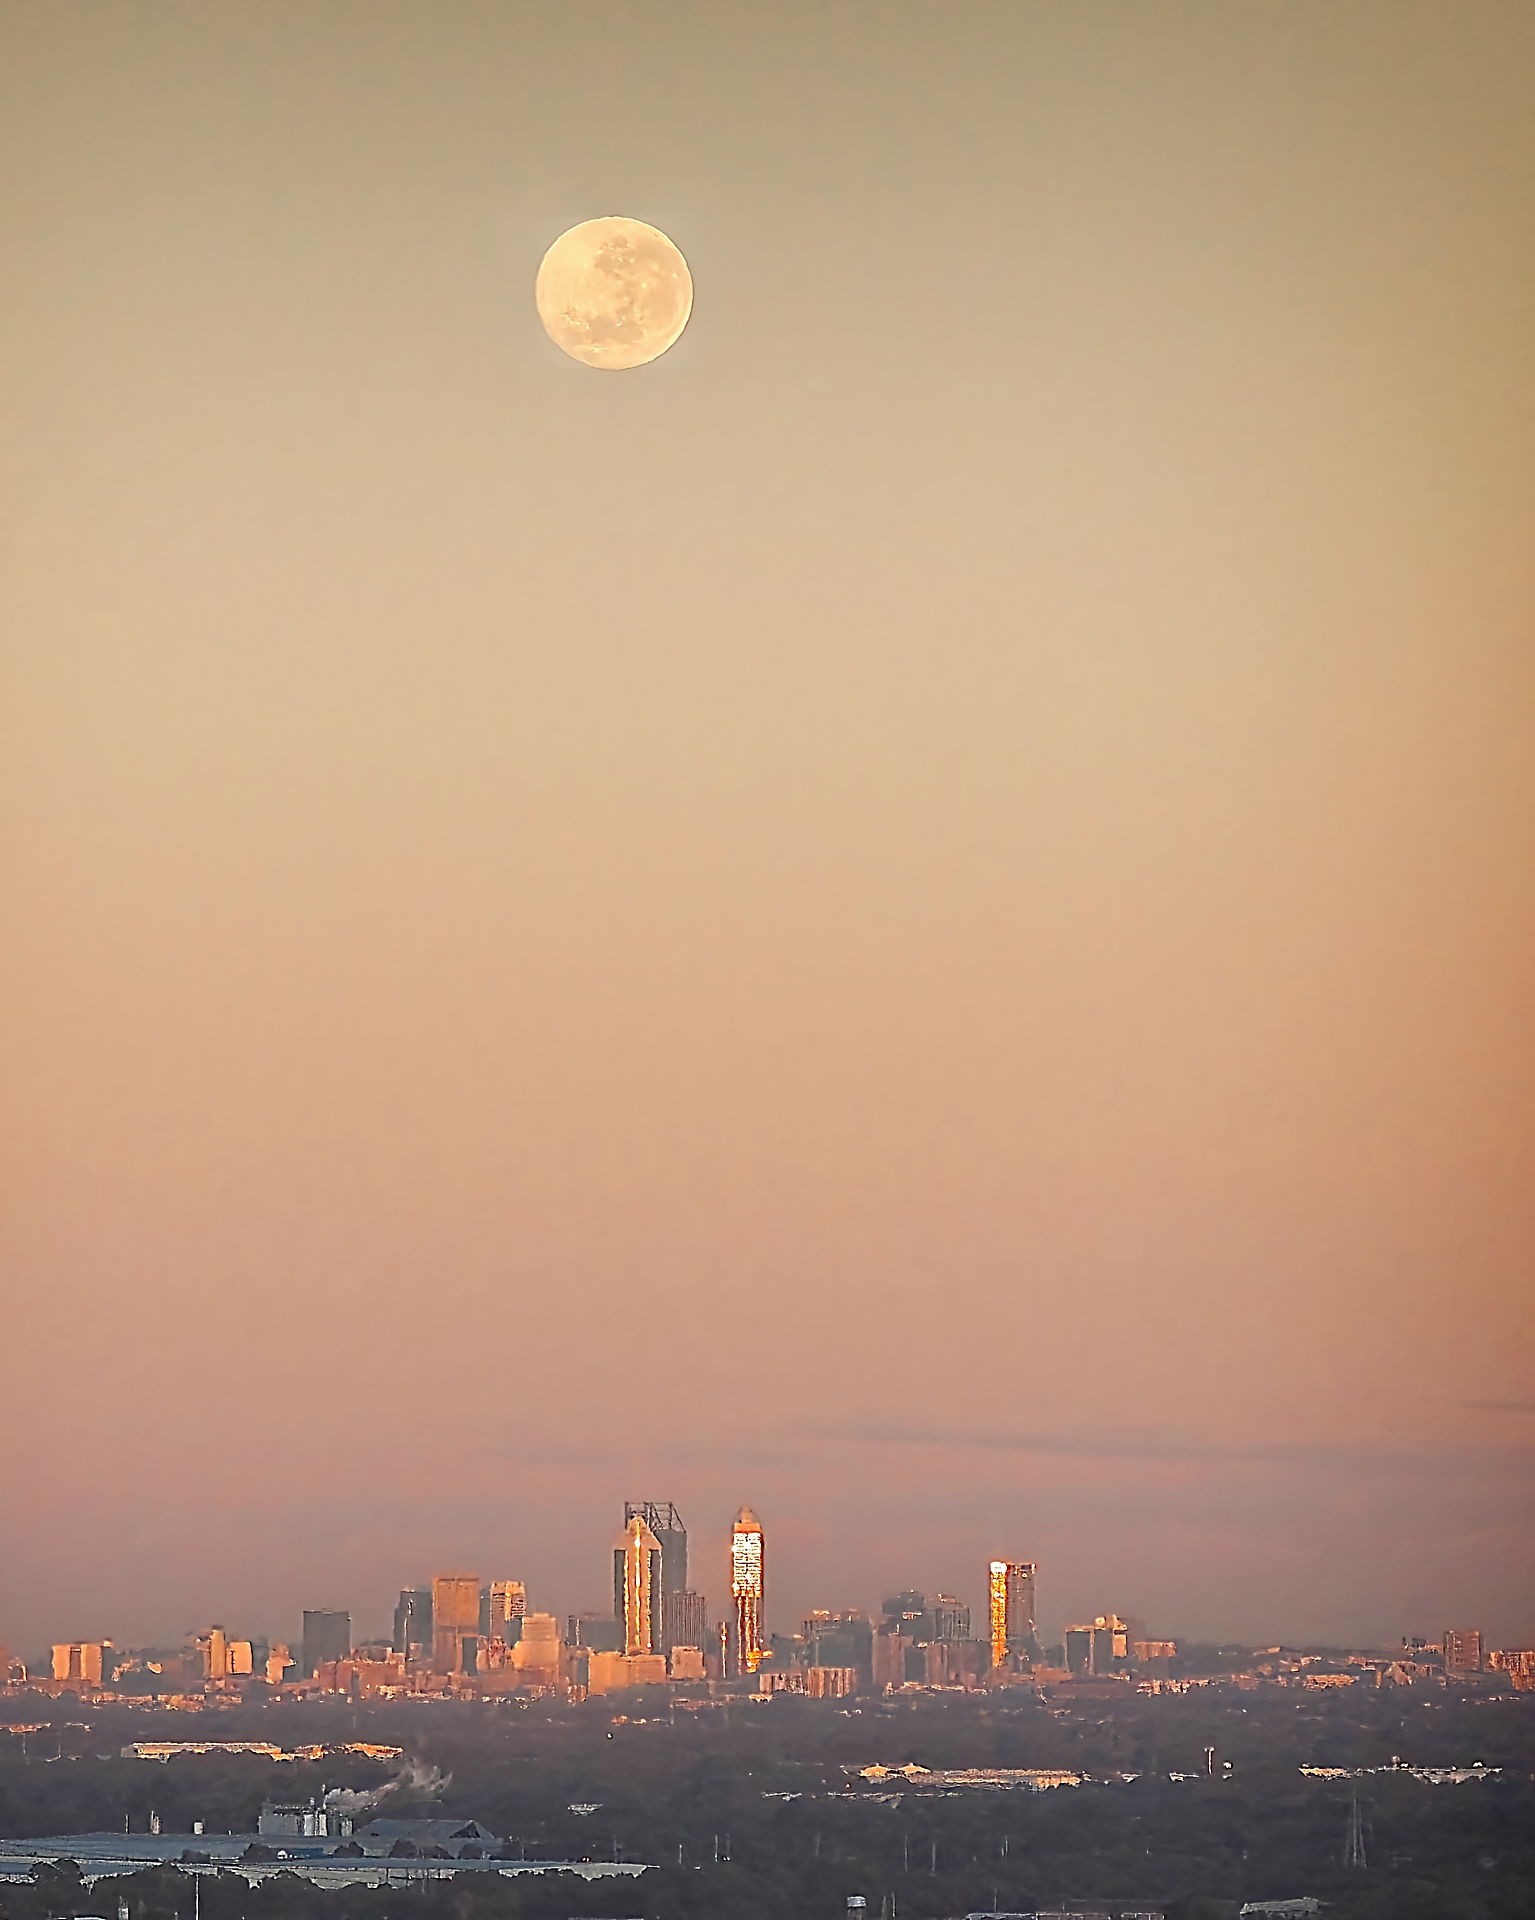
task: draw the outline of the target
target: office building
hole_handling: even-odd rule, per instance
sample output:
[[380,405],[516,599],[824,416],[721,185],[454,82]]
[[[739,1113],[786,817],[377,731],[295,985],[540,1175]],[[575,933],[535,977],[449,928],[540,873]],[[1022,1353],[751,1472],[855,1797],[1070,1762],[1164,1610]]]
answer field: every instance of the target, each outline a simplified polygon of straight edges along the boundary
[[993,1666],[1000,1669],[1008,1665],[1010,1658],[1033,1661],[1039,1657],[1035,1607],[1036,1563],[993,1560],[989,1566],[989,1625]]
[[1442,1643],[1444,1667],[1447,1673],[1480,1671],[1482,1666],[1482,1638],[1480,1630],[1446,1630]]
[[1064,1638],[1065,1659],[1068,1670],[1077,1677],[1105,1677],[1124,1670],[1133,1658],[1133,1650],[1136,1640],[1144,1638],[1144,1629],[1140,1622],[1110,1614],[1095,1617],[1094,1621],[1066,1627]]
[[614,1549],[614,1615],[622,1624],[625,1655],[653,1654],[662,1651],[663,1629],[662,1546],[641,1513],[633,1510]]
[[760,1697],[782,1694],[804,1695],[806,1691],[806,1673],[803,1668],[793,1667],[779,1669],[771,1664],[771,1656],[765,1656],[763,1664],[756,1676],[755,1694]]
[[907,1590],[889,1597],[883,1602],[882,1613],[891,1630],[913,1641],[921,1641],[931,1637],[927,1615],[927,1602],[924,1594],[916,1590]]
[[588,1662],[588,1692],[594,1696],[642,1685],[664,1684],[667,1678],[667,1662],[660,1654],[634,1654],[592,1652]]
[[703,1650],[697,1645],[677,1645],[670,1650],[669,1663],[670,1676],[676,1681],[701,1681],[707,1678]]
[[855,1670],[865,1685],[872,1683],[873,1626],[861,1610],[817,1610],[805,1619],[802,1630],[807,1664],[812,1668]]
[[480,1579],[477,1573],[436,1575],[432,1583],[432,1669],[438,1673],[447,1675],[475,1671],[477,1666],[480,1611]]
[[670,1502],[625,1502],[624,1521],[626,1530],[636,1518],[641,1519],[655,1538],[662,1554],[661,1577],[661,1593],[680,1593],[688,1589],[688,1534],[675,1505]]
[[111,1678],[113,1645],[109,1642],[95,1643],[63,1643],[52,1646],[52,1677],[57,1682],[74,1681],[87,1686],[102,1686],[105,1676]]
[[843,1698],[855,1695],[859,1691],[860,1677],[858,1670],[850,1667],[813,1666],[805,1672],[805,1693],[812,1698]]
[[916,1645],[908,1636],[901,1633],[898,1624],[887,1618],[879,1631],[873,1635],[871,1646],[871,1682],[876,1692],[905,1684],[907,1677],[907,1652]]
[[763,1529],[749,1508],[743,1507],[734,1524],[731,1545],[732,1596],[735,1628],[735,1650],[739,1672],[755,1675],[761,1664],[764,1647],[765,1548]]
[[[985,1641],[954,1638],[930,1641],[920,1648],[923,1664],[921,1679],[928,1687],[958,1687],[973,1688],[979,1686],[990,1663],[990,1649]],[[908,1655],[908,1673],[912,1663]]]
[[301,1673],[304,1679],[312,1679],[321,1664],[348,1658],[351,1648],[351,1626],[349,1612],[337,1610],[305,1610],[303,1616]]
[[611,1612],[605,1613],[584,1612],[568,1615],[567,1620],[566,1640],[569,1647],[592,1651],[623,1652],[624,1623]]
[[400,1590],[394,1614],[392,1650],[410,1661],[431,1657],[434,1645],[433,1624],[432,1587],[427,1586]]
[[1063,1638],[1064,1657],[1067,1669],[1074,1677],[1090,1677],[1094,1672],[1093,1630],[1089,1622],[1075,1625],[1069,1625],[1064,1629]]
[[689,1587],[688,1534],[680,1515],[673,1502],[644,1501],[624,1503],[626,1529],[636,1516],[644,1520],[661,1547],[661,1630],[658,1647],[701,1645],[708,1632],[706,1599]]
[[489,1637],[514,1642],[520,1632],[520,1624],[527,1612],[525,1584],[519,1581],[506,1580],[492,1583],[482,1597],[482,1631]]
[[971,1614],[969,1606],[952,1596],[940,1594],[933,1598],[928,1608],[932,1639],[940,1641],[962,1641],[971,1638]]
[[558,1622],[553,1615],[533,1613],[524,1616],[521,1636],[511,1651],[512,1663],[524,1685],[547,1691],[557,1687],[564,1678],[565,1648],[558,1635]]
[[214,1625],[209,1633],[196,1643],[203,1655],[204,1678],[211,1682],[222,1682],[229,1674],[229,1652],[227,1638],[221,1626]]
[[702,1647],[709,1633],[706,1597],[689,1589],[679,1592],[666,1594],[664,1602],[664,1636],[668,1647]]

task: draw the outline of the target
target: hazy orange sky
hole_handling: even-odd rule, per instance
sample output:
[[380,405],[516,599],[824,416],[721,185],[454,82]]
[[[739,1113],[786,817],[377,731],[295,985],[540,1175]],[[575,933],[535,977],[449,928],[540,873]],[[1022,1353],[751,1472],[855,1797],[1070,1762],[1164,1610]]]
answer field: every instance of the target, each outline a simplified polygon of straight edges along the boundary
[[[694,1531],[696,1585],[724,1599],[724,1529],[746,1499],[769,1528],[770,1626],[916,1584],[979,1600],[991,1554],[1037,1558],[1043,1626],[1114,1607],[1169,1635],[1366,1641],[1479,1623],[1493,1639],[1535,1639],[1535,79],[1535,13],[1520,0],[1177,0],[947,6],[168,0],[0,13],[0,1117],[4,1508],[0,1642],[167,1640],[210,1620],[279,1637],[316,1605],[379,1631],[398,1588],[448,1566],[526,1579],[534,1607],[601,1606],[624,1497],[674,1498]],[[559,354],[531,304],[541,252],[573,222],[616,212],[662,227],[688,256],[697,298],[683,341],[648,369],[598,374]]]

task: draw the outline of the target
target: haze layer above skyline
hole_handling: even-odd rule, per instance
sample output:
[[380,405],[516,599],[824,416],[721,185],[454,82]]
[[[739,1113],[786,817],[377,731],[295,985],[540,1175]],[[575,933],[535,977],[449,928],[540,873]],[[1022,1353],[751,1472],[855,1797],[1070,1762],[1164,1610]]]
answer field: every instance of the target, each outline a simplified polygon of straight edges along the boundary
[[[1535,661],[1535,16],[1523,5],[510,6],[262,3],[9,9],[0,20],[0,398],[0,915],[6,1510],[0,1639],[167,1637],[209,1619],[274,1632],[326,1604],[380,1627],[394,1590],[454,1565],[527,1580],[533,1606],[600,1606],[623,1498],[674,1498],[694,1531],[695,1584],[723,1602],[725,1529],[746,1500],[769,1528],[769,1627],[911,1583],[980,1599],[991,1554],[1037,1558],[1043,1624],[1115,1607],[1168,1634],[1367,1640],[1463,1622],[1530,1639],[1535,1298]],[[556,234],[610,212],[659,226],[687,255],[697,296],[686,336],[650,368],[599,376],[561,355],[534,315],[533,274]]]

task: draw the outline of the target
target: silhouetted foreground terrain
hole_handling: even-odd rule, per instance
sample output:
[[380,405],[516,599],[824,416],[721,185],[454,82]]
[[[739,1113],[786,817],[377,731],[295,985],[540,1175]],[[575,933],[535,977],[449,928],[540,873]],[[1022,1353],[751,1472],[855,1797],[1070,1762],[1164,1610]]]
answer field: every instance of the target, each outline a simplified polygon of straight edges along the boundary
[[[116,1757],[129,1739],[392,1743],[449,1778],[435,1794],[393,1793],[387,1812],[475,1817],[501,1837],[507,1858],[647,1860],[658,1869],[632,1881],[464,1873],[421,1886],[325,1890],[285,1875],[252,1888],[237,1874],[199,1876],[202,1920],[476,1920],[572,1920],[576,1916],[840,1920],[849,1893],[902,1920],[1064,1906],[1163,1910],[1170,1920],[1225,1920],[1243,1900],[1316,1895],[1339,1920],[1529,1920],[1535,1912],[1535,1695],[1477,1700],[1448,1693],[1263,1697],[1215,1690],[1051,1710],[1030,1696],[906,1695],[845,1706],[785,1698],[674,1712],[659,1690],[568,1707],[404,1703],[354,1707],[339,1701],[187,1716],[38,1700],[28,1736],[0,1734],[0,1832],[9,1837],[146,1829],[153,1813],[165,1832],[253,1832],[264,1800],[305,1800],[329,1788],[377,1789],[389,1769],[357,1755],[296,1764],[238,1755],[185,1756],[160,1764]],[[86,1888],[68,1866],[0,1889],[3,1920],[115,1914],[125,1898],[134,1920],[192,1920],[192,1877],[165,1868]],[[924,1767],[1059,1767],[1092,1777],[1046,1791],[930,1791],[899,1778],[868,1782],[852,1769],[914,1762]],[[1302,1775],[1300,1766],[1387,1768],[1394,1757],[1422,1767],[1483,1763],[1497,1775],[1463,1784],[1430,1784],[1399,1770],[1332,1779]],[[1369,1864],[1346,1869],[1343,1854],[1356,1789]]]

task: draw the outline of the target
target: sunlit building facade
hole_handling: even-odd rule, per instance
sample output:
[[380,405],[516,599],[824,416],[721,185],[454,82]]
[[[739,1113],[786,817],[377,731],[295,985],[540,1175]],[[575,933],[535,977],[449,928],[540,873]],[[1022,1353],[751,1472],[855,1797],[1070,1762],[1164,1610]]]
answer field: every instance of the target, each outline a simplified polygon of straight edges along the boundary
[[505,1580],[491,1583],[487,1591],[482,1593],[482,1631],[489,1637],[513,1641],[518,1628],[508,1631],[514,1621],[520,1624],[527,1611],[525,1583],[519,1581]]
[[649,1500],[625,1503],[624,1515],[626,1528],[638,1515],[650,1529],[661,1549],[660,1612],[661,1628],[655,1644],[657,1651],[701,1646],[708,1631],[706,1598],[689,1587],[688,1536],[684,1523],[674,1503]]
[[662,1651],[664,1587],[661,1544],[641,1513],[633,1512],[614,1548],[614,1611],[623,1628],[623,1651],[627,1656],[656,1654]]
[[67,1643],[52,1645],[52,1673],[55,1681],[77,1681],[85,1685],[98,1686],[103,1684],[104,1666],[110,1668],[111,1642],[96,1643]]
[[1478,1671],[1482,1665],[1482,1634],[1478,1629],[1447,1630],[1444,1635],[1442,1645],[1444,1668],[1451,1672]]
[[1020,1652],[1032,1659],[1037,1648],[1035,1601],[1036,1563],[993,1560],[989,1566],[989,1622],[993,1665],[1000,1669],[1007,1665],[1010,1652]]
[[664,1594],[678,1594],[688,1589],[688,1536],[682,1519],[673,1502],[644,1501],[625,1503],[624,1518],[626,1529],[637,1516],[644,1521],[657,1541],[662,1554],[662,1588]]
[[591,1695],[600,1695],[642,1685],[664,1684],[668,1677],[666,1659],[658,1654],[640,1654],[630,1655],[612,1652],[594,1652],[589,1656],[587,1687]]
[[735,1642],[740,1671],[755,1675],[762,1662],[764,1647],[765,1554],[763,1529],[749,1508],[743,1508],[734,1524],[731,1547],[732,1598],[735,1616]]
[[1098,1616],[1091,1622],[1067,1626],[1064,1631],[1063,1645],[1067,1669],[1077,1677],[1105,1677],[1121,1671],[1134,1657],[1135,1644],[1144,1638],[1144,1628],[1139,1621],[1108,1614]]
[[439,1574],[432,1582],[433,1668],[437,1673],[450,1674],[475,1670],[477,1663],[480,1617],[480,1577],[477,1573]]
[[533,1613],[524,1615],[521,1637],[510,1650],[510,1658],[522,1685],[541,1692],[553,1691],[564,1678],[565,1648],[559,1637],[558,1621],[550,1614]]

